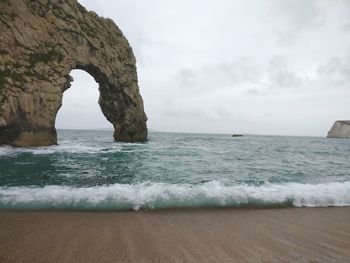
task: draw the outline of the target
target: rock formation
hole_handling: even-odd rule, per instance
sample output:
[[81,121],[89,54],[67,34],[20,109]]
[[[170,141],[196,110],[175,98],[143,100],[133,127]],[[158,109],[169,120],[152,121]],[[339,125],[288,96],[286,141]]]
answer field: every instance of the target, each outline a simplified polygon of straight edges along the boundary
[[336,121],[333,125],[331,129],[328,133],[327,137],[330,138],[350,138],[350,120],[346,121],[345,120],[341,121]]
[[25,146],[35,146],[52,145],[57,143],[55,124],[56,115],[62,104],[63,92],[70,87],[71,78],[69,74],[74,69],[81,69],[91,74],[99,85],[100,96],[99,103],[104,115],[113,125],[115,130],[114,135],[115,140],[131,142],[145,140],[147,136],[146,116],[144,112],[143,102],[139,92],[135,58],[132,50],[127,40],[112,20],[99,17],[93,12],[89,12],[75,0],[0,0],[0,145]]

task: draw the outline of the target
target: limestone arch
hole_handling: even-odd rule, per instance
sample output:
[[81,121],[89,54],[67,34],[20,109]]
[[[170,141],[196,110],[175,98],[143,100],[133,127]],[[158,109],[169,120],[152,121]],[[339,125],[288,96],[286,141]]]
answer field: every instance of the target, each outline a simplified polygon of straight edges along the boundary
[[57,137],[55,127],[55,117],[62,104],[63,92],[70,87],[71,78],[69,74],[74,69],[80,69],[89,73],[99,85],[100,95],[99,103],[104,116],[114,125],[114,140],[132,142],[145,140],[147,136],[146,116],[144,112],[142,97],[139,92],[135,57],[127,40],[112,20],[99,17],[93,12],[89,12],[75,0],[38,0],[34,1],[24,0],[13,0],[9,1],[0,1],[0,30],[2,34],[0,41],[0,143],[16,146],[39,146],[57,144]]

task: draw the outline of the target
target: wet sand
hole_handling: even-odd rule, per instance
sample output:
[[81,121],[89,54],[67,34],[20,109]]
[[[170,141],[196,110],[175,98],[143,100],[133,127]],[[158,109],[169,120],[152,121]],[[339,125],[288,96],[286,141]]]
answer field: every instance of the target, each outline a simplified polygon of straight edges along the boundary
[[22,212],[0,211],[0,262],[150,262],[350,262],[350,206],[341,208],[297,208],[275,209],[190,209],[132,212]]

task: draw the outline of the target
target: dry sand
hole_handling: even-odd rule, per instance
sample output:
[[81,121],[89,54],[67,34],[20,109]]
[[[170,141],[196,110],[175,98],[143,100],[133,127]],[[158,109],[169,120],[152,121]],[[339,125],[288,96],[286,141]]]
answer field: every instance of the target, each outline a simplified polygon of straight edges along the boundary
[[278,209],[201,209],[128,212],[18,212],[4,211],[0,212],[0,262],[103,262],[350,262],[350,206],[340,208],[300,208]]

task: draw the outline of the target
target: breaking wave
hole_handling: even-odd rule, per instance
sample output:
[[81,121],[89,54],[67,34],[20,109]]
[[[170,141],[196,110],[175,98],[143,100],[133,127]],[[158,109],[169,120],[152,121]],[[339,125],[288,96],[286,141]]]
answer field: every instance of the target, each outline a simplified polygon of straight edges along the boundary
[[152,183],[148,182],[137,184],[116,184],[83,188],[77,188],[66,186],[24,187],[6,187],[0,188],[0,208],[7,209],[69,209],[80,210],[92,209],[129,210],[171,208],[210,207],[265,207],[284,206],[307,207],[346,206],[350,206],[350,182],[337,182],[326,184],[303,184],[297,183],[275,184],[267,184],[259,186],[239,185],[226,185],[217,181],[213,181],[197,185],[181,184]]

